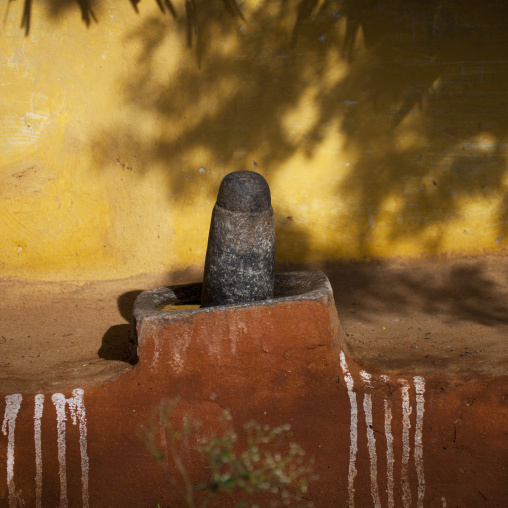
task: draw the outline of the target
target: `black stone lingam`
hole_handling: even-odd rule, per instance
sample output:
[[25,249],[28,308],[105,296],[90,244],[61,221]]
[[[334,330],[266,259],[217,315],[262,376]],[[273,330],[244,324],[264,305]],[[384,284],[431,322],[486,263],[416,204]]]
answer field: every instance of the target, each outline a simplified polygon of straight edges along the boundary
[[202,307],[206,307],[255,301],[273,298],[275,253],[274,219],[269,186],[266,181],[260,174],[249,171],[239,171],[228,174],[222,181],[212,215],[205,265],[202,295]]

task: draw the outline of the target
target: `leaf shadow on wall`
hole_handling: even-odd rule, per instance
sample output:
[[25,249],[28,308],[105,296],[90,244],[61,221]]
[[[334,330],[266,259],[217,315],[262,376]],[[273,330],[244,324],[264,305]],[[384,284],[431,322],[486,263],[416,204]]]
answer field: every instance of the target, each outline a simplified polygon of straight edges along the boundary
[[[98,20],[94,11],[95,5],[99,3],[98,0],[46,0],[49,12],[52,17],[57,18],[63,16],[71,9],[77,6],[80,9],[83,22],[89,27],[92,22],[97,22]],[[33,0],[24,0],[23,12],[21,26],[24,29],[27,36],[30,32],[32,16]],[[9,0],[11,3],[13,0]]]
[[[52,17],[58,18],[64,15],[70,10],[77,6],[81,13],[82,19],[88,28],[92,22],[98,23],[98,17],[95,12],[97,7],[101,4],[100,0],[45,0],[49,8],[49,12]],[[196,0],[185,0],[187,28],[188,33],[192,38],[192,31],[196,31],[195,22]],[[32,15],[33,0],[24,0],[21,27],[25,29],[26,35],[29,35]],[[175,18],[178,16],[172,0],[154,0],[162,13],[169,13]],[[236,1],[237,0],[221,0],[224,7],[231,15],[243,17]],[[128,0],[137,14],[139,12],[138,5],[142,0]],[[9,3],[13,1],[9,0]]]
[[[353,239],[337,256],[357,257],[374,255],[375,233],[379,224],[386,225],[388,242],[410,241],[418,244],[422,253],[436,253],[449,246],[444,244],[450,223],[459,223],[461,234],[482,235],[494,244],[508,234],[508,218],[506,141],[508,134],[508,64],[507,55],[508,4],[501,0],[439,0],[434,2],[387,0],[262,0],[251,8],[242,8],[233,0],[156,0],[161,13],[142,18],[137,28],[124,37],[130,60],[119,88],[129,118],[155,117],[162,128],[144,132],[143,122],[115,122],[103,129],[92,143],[99,167],[110,167],[129,154],[135,172],[165,171],[169,198],[192,200],[198,186],[213,200],[221,177],[231,170],[254,169],[271,181],[294,156],[311,161],[333,136],[337,163],[326,171],[337,174],[336,197],[343,210],[329,219],[331,231],[347,223]],[[98,0],[46,0],[55,18],[62,15],[77,4],[85,24],[100,20]],[[479,231],[477,218],[468,208],[469,202],[492,201],[490,226]],[[193,178],[204,165],[216,175],[206,181]],[[24,26],[29,30],[32,1],[25,0]],[[302,125],[297,111],[308,108],[306,125]],[[477,232],[468,230],[468,220],[476,221]],[[141,10],[139,0],[129,0],[135,10]]]
[[[244,13],[246,21],[229,15],[222,2],[209,2],[196,7],[191,31],[200,34],[197,41],[188,36],[189,24],[185,16],[149,18],[127,36],[126,43],[143,48],[137,53],[135,71],[129,71],[123,84],[126,106],[139,115],[151,115],[176,128],[157,131],[147,140],[133,123],[115,127],[113,132],[102,132],[95,146],[103,168],[116,158],[105,139],[116,139],[118,152],[136,151],[138,172],[151,171],[153,167],[165,168],[170,199],[193,196],[195,185],[206,186],[211,201],[215,196],[218,179],[205,183],[190,179],[205,162],[222,176],[232,170],[253,169],[264,174],[270,182],[282,166],[296,156],[311,160],[331,135],[340,139],[336,149],[352,159],[344,171],[343,155],[337,157],[337,172],[346,172],[335,189],[348,214],[333,220],[353,222],[356,237],[348,252],[352,256],[371,255],[376,223],[387,223],[389,242],[409,239],[420,244],[422,252],[435,253],[442,249],[447,224],[455,220],[468,224],[467,202],[486,198],[498,203],[494,215],[495,231],[487,232],[493,242],[507,233],[506,158],[508,94],[504,85],[508,79],[507,45],[508,4],[494,0],[479,5],[475,2],[356,1],[301,1],[297,12],[288,1],[265,0],[254,10]],[[196,46],[178,61],[176,74],[160,75],[176,37]],[[312,105],[307,126],[293,125],[292,116],[307,103]],[[197,60],[188,62],[193,53]]]
[[[406,237],[421,241],[421,234],[432,227],[433,233],[426,236],[422,251],[439,252],[448,222],[461,218],[467,224],[464,202],[492,197],[500,203],[496,212],[498,229],[490,235],[493,243],[497,235],[506,235],[507,222],[506,207],[506,152],[508,96],[504,84],[508,75],[508,62],[505,58],[507,43],[505,38],[507,5],[496,0],[479,5],[473,2],[351,2],[345,4],[347,17],[342,48],[344,57],[351,62],[348,75],[330,90],[322,90],[318,103],[323,104],[318,124],[328,122],[340,114],[338,107],[344,100],[349,106],[343,115],[340,128],[346,139],[345,147],[357,155],[355,162],[339,187],[339,194],[352,197],[350,212],[358,223],[358,249],[368,254],[373,240],[372,231],[378,221],[388,221],[390,225],[390,240],[397,240]],[[355,55],[354,42],[361,31],[367,52]],[[387,214],[386,209],[393,199],[403,203],[395,213]],[[316,130],[308,135],[318,142],[320,133]]]

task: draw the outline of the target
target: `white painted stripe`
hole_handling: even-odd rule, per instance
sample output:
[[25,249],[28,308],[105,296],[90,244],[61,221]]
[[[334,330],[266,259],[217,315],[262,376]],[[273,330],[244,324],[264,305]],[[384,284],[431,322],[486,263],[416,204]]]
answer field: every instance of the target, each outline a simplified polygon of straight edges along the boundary
[[36,484],[36,508],[41,508],[42,504],[42,452],[41,429],[41,421],[43,413],[44,395],[38,393],[35,397],[34,422],[34,430],[35,450],[36,474],[35,478]]
[[423,458],[423,441],[422,437],[423,431],[424,402],[425,382],[423,377],[415,376],[414,380],[416,395],[416,414],[415,437],[415,447],[414,452],[415,464],[418,482],[418,489],[417,508],[423,508],[423,503],[425,492],[425,484]]
[[348,504],[350,508],[354,508],[354,480],[357,474],[356,465],[356,456],[358,448],[357,425],[358,427],[358,412],[356,395],[354,391],[354,382],[347,365],[344,353],[341,350],[340,355],[340,362],[347,388],[350,402],[351,410],[350,439],[350,449],[348,473]]
[[13,394],[5,396],[6,404],[2,427],[2,431],[5,436],[8,436],[7,459],[7,480],[8,490],[9,508],[16,508],[18,505],[19,500],[22,507],[24,504],[20,496],[16,491],[14,481],[14,469],[15,457],[14,453],[15,449],[15,426],[16,420],[22,401],[22,394]]
[[60,393],[57,393],[52,395],[52,400],[56,410],[57,416],[57,441],[59,466],[60,488],[60,508],[67,508],[68,504],[67,495],[66,457],[66,410],[65,412],[66,404],[66,400],[64,395]]
[[[392,404],[390,399],[384,399],[384,423],[385,437],[387,449],[386,451],[387,463],[387,487],[386,491],[388,496],[388,508],[394,508],[394,461],[393,440],[393,436],[391,428],[392,416]],[[380,379],[383,383],[388,384],[390,383],[390,378],[386,375],[381,375]]]
[[89,504],[89,492],[88,488],[89,472],[89,459],[87,453],[87,439],[86,414],[83,400],[84,392],[82,389],[75,389],[73,392],[73,398],[68,400],[71,413],[74,425],[76,424],[76,415],[79,420],[80,444],[81,465],[82,479],[81,477],[82,491],[82,496],[83,508],[88,508]]
[[402,445],[403,445],[402,452],[401,480],[402,492],[402,499],[405,508],[409,508],[411,504],[411,493],[408,475],[408,466],[410,453],[409,434],[411,425],[410,421],[410,417],[412,410],[409,398],[409,386],[406,380],[399,380],[402,384],[402,409],[403,417],[402,424],[403,422]]
[[73,425],[76,425],[79,420],[80,442],[82,499],[84,508],[89,508],[89,490],[88,486],[89,474],[89,459],[87,453],[87,438],[86,415],[83,399],[84,391],[80,388],[73,390],[73,397],[66,399],[63,394],[55,393],[52,397],[57,413],[58,451],[60,482],[60,508],[67,508],[68,504],[67,495],[66,455],[66,404],[68,403]]
[[[372,406],[372,397],[370,393],[364,393],[363,405],[365,416],[367,436],[369,456],[370,460],[371,492],[375,508],[381,508],[381,505],[377,480],[377,456],[375,438],[373,429]],[[371,375],[364,371],[360,371],[360,375],[368,390],[371,388]]]
[[393,437],[391,430],[392,412],[391,405],[391,401],[384,399],[385,421],[385,434],[387,449],[387,483],[388,505],[389,508],[394,508],[394,478],[393,474],[394,466]]
[[441,496],[442,506],[444,508],[448,507],[447,506],[446,500],[444,496],[442,498]]

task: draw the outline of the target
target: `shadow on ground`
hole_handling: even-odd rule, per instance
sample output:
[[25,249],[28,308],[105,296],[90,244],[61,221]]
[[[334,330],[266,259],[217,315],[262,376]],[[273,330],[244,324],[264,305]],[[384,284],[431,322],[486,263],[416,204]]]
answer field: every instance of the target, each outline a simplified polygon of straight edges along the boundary
[[[98,356],[106,360],[112,360],[125,362],[131,364],[135,362],[136,353],[133,350],[131,338],[131,324],[112,325],[103,336],[101,346],[98,351]],[[134,290],[121,294],[117,299],[118,309],[122,317],[129,323],[132,321],[132,312],[135,300],[142,290]]]
[[351,355],[361,363],[379,371],[436,372],[458,372],[471,375],[479,373],[505,375],[508,355],[508,259],[504,257],[390,261],[337,264],[324,268],[332,284],[339,317],[347,335],[347,347]]
[[434,316],[445,315],[454,322],[463,321],[491,327],[508,325],[508,271],[503,258],[498,258],[500,271],[496,270],[495,262],[484,262],[480,259],[471,258],[466,260],[446,261],[437,261],[431,265],[420,260],[388,262],[333,264],[325,268],[333,287],[337,305],[355,305],[357,317],[370,322],[376,311],[383,309],[403,316],[415,311]]

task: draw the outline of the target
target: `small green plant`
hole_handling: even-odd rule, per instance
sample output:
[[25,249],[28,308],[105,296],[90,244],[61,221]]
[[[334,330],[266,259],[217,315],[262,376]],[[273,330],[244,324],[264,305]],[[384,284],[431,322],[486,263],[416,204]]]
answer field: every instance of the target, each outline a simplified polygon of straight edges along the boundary
[[[203,491],[207,493],[198,506],[205,507],[221,494],[234,494],[243,493],[244,499],[238,503],[237,507],[258,506],[255,502],[262,494],[264,507],[269,497],[270,506],[313,506],[312,502],[305,499],[309,482],[316,478],[312,473],[312,460],[305,460],[305,453],[299,445],[292,442],[288,444],[289,424],[273,428],[253,422],[244,425],[246,437],[245,449],[239,451],[238,437],[233,427],[230,413],[225,411],[220,421],[221,432],[204,438],[199,436],[200,423],[187,415],[183,417],[182,425],[176,426],[171,420],[171,415],[179,402],[178,398],[167,402],[162,402],[155,417],[156,423],[150,428],[142,427],[142,437],[151,453],[165,472],[171,484],[178,492],[189,508],[197,507],[196,494]],[[207,482],[193,485],[181,455],[183,450],[196,450],[206,462],[210,475]],[[171,473],[171,463],[176,470],[178,474]],[[165,452],[161,450],[160,443],[164,443]]]

